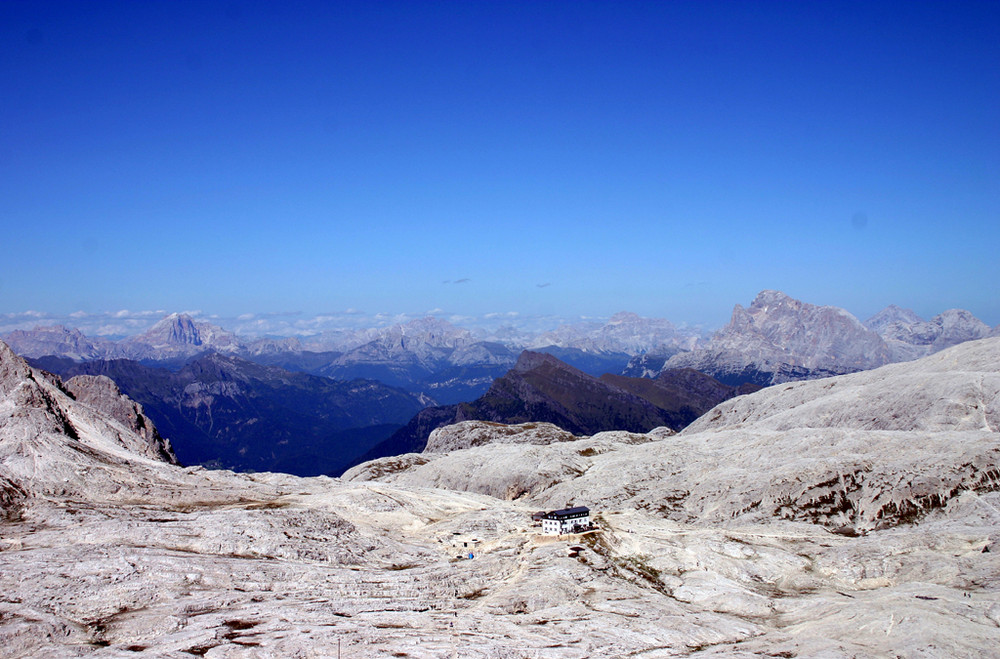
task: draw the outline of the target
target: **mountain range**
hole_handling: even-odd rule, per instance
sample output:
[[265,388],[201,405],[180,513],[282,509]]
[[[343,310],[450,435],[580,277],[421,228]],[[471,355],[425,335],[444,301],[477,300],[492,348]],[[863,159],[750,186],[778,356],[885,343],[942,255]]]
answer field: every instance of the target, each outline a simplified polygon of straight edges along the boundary
[[[436,318],[424,318],[384,328],[324,333],[310,338],[245,338],[184,314],[170,314],[141,334],[116,341],[88,338],[77,330],[60,326],[11,331],[3,338],[20,355],[32,358],[61,357],[78,361],[125,359],[175,370],[191,359],[211,352],[236,356],[262,364],[342,380],[373,379],[426,397],[441,405],[471,400],[485,392],[493,380],[514,366],[521,347],[496,341],[476,339],[470,331]],[[538,347],[593,375],[620,371],[632,356],[629,346],[659,345],[676,339],[677,331],[668,322],[641,318],[633,314],[620,314],[606,326],[563,326],[551,344]]]
[[942,349],[968,341],[1000,335],[1000,326],[993,330],[966,310],[952,309],[937,315],[929,321],[924,321],[912,311],[891,305],[865,322],[866,327],[879,334],[887,342],[891,362],[907,361],[929,355]]
[[696,329],[675,327],[670,321],[621,312],[604,323],[583,322],[536,334],[502,329],[489,335],[457,327],[444,320],[429,317],[387,327],[331,331],[305,337],[246,338],[184,314],[170,314],[139,335],[117,340],[87,337],[75,329],[58,326],[8,332],[3,338],[22,357],[60,356],[78,361],[122,358],[178,369],[186,360],[206,352],[228,354],[282,368],[342,379],[373,378],[446,404],[471,400],[487,391],[490,382],[513,366],[522,349],[549,353],[591,375],[617,373],[634,377],[653,377],[662,370],[692,367],[728,383],[754,382],[761,385],[862,370],[893,362],[911,360],[965,341],[1000,335],[1000,326],[992,329],[965,310],[950,309],[926,322],[911,311],[890,305],[863,323],[841,308],[803,303],[778,291],[764,290],[745,308],[737,303],[729,323],[711,336]]
[[[183,314],[171,314],[141,334],[116,341],[88,338],[74,328],[53,327],[8,333],[12,347],[40,367],[62,375],[93,374],[111,376],[126,394],[139,401],[173,442],[181,462],[242,470],[283,470],[301,475],[334,474],[361,460],[420,450],[436,428],[465,419],[509,423],[550,422],[579,435],[614,429],[647,431],[659,425],[679,430],[719,401],[757,386],[850,373],[929,354],[952,345],[997,333],[965,311],[951,309],[926,322],[908,310],[890,306],[863,323],[841,308],[806,304],[777,291],[762,291],[747,308],[736,305],[730,323],[710,338],[668,322],[620,312],[605,323],[566,325],[542,335],[484,336],[432,317],[383,328],[333,332],[311,337],[249,339]],[[540,346],[526,357],[514,341]]]
[[[756,297],[748,308],[736,305],[729,323],[703,344],[693,350],[673,355],[664,361],[660,369],[693,368],[729,384],[752,382],[763,386],[790,381],[820,378],[875,368],[890,363],[913,359],[965,341],[983,338],[991,334],[990,328],[965,310],[949,310],[924,323],[914,312],[890,306],[863,323],[842,308],[804,303],[778,291],[764,290]],[[653,372],[658,362],[640,357],[632,361],[625,372],[644,374]],[[993,333],[1000,334],[999,326]]]

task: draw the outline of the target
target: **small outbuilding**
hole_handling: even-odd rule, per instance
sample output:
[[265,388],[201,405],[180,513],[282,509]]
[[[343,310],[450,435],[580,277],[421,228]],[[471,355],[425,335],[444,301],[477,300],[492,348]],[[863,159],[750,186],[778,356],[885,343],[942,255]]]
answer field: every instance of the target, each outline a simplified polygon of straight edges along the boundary
[[591,528],[590,510],[586,507],[581,506],[547,512],[542,518],[543,534],[565,534],[585,531]]

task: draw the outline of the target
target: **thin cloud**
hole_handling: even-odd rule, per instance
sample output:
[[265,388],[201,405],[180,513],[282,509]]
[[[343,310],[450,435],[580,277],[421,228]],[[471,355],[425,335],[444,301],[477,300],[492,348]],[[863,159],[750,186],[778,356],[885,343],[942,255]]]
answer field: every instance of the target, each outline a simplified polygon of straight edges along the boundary
[[551,286],[551,283],[549,282],[545,282],[547,283],[540,283],[535,285],[539,288],[545,288]]
[[79,310],[66,314],[55,314],[31,311],[7,314],[0,314],[0,334],[18,329],[29,330],[38,327],[61,325],[78,329],[87,336],[102,336],[113,335],[122,336],[138,333],[146,329],[165,315],[165,311],[133,311],[121,309],[116,311],[90,312]]

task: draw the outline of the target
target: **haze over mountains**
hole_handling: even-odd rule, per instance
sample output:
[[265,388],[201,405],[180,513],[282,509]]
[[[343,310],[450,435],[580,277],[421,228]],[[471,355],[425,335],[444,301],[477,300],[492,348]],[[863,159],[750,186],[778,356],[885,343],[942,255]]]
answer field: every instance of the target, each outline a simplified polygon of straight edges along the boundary
[[[949,309],[927,322],[908,310],[891,305],[863,323],[841,308],[804,303],[777,291],[762,291],[746,309],[737,303],[730,323],[710,337],[700,331],[677,327],[669,321],[622,312],[603,323],[590,322],[564,326],[535,335],[502,329],[486,336],[431,317],[382,328],[330,331],[306,337],[247,338],[183,314],[170,314],[143,333],[116,341],[87,337],[74,329],[59,326],[10,331],[2,337],[18,354],[29,357],[58,356],[78,360],[126,358],[146,362],[168,362],[210,351],[231,354],[299,370],[343,378],[368,377],[377,373],[386,384],[415,383],[447,368],[512,366],[521,350],[550,351],[571,365],[601,356],[626,356],[640,359],[675,358],[670,368],[719,362],[721,368],[749,367],[748,376],[779,373],[783,367],[817,372],[858,370],[919,357],[960,342],[1000,334],[1000,326],[991,329],[965,310]],[[425,386],[442,388],[440,377],[433,375]],[[785,373],[777,377],[786,379],[803,373]]]
[[142,403],[174,445],[182,462],[241,470],[283,470],[302,475],[335,474],[359,460],[421,449],[434,429],[457,421],[478,419],[504,423],[549,422],[578,435],[614,429],[644,432],[660,425],[679,430],[720,401],[755,387],[853,372],[926,355],[955,344],[997,333],[966,311],[949,310],[928,321],[892,305],[863,323],[841,308],[804,303],[777,291],[762,291],[747,308],[736,305],[730,323],[710,337],[665,321],[620,312],[607,322],[567,325],[536,335],[504,331],[486,336],[432,317],[383,328],[327,332],[309,337],[246,338],[183,314],[171,314],[142,333],[116,341],[87,337],[74,328],[48,327],[10,332],[5,337],[14,350],[40,367],[64,375],[109,375],[125,393]]

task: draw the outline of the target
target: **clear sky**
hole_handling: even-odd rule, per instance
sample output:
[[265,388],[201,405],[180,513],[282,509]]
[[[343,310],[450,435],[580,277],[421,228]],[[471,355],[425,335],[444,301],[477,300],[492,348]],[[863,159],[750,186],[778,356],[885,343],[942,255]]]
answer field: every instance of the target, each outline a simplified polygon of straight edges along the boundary
[[1000,322],[1000,2],[131,2],[2,0],[0,9],[0,313],[96,314],[194,310],[215,314],[436,313],[443,316],[600,317],[622,310],[717,328],[726,322],[735,302],[747,305],[761,288],[778,289],[807,302],[841,306],[863,319],[893,302],[928,317],[953,306],[968,309],[992,326]]

